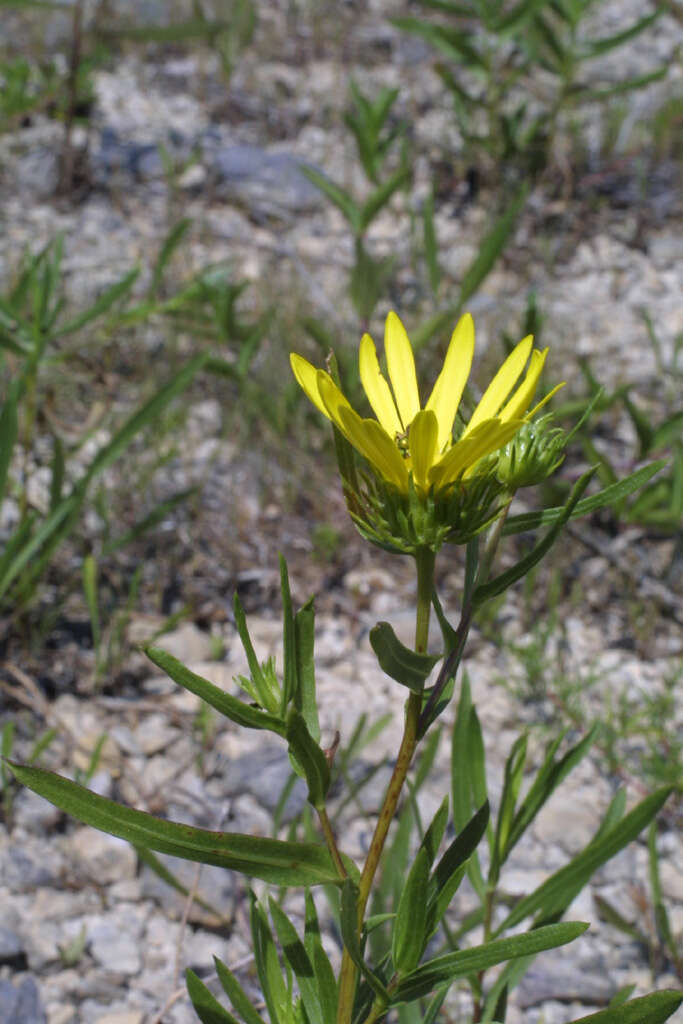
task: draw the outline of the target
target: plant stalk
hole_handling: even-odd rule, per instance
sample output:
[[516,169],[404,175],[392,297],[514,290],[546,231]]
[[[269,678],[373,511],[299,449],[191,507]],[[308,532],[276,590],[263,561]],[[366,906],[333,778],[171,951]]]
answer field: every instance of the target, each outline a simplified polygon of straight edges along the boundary
[[[366,861],[361,875],[357,908],[358,914],[357,929],[360,937],[365,911],[390,826],[394,818],[404,783],[413,758],[419,735],[418,730],[422,698],[420,694],[411,693],[406,703],[404,730],[394,769],[377,822]],[[419,549],[415,556],[417,572],[417,596],[415,650],[421,654],[427,650],[434,572],[435,554],[430,548]],[[352,1013],[357,977],[357,968],[344,948],[340,978],[337,1024],[351,1024]]]

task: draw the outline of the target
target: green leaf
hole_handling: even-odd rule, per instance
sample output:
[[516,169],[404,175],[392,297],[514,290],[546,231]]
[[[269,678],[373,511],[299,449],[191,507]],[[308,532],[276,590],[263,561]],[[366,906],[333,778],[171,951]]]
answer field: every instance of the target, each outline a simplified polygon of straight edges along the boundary
[[358,924],[358,889],[351,879],[346,879],[342,885],[340,923],[344,944],[350,957],[372,989],[387,1005],[389,998],[386,988],[379,979],[364,961],[357,932]]
[[426,941],[427,893],[429,877],[430,859],[427,850],[422,845],[418,851],[405,883],[398,906],[392,938],[392,957],[395,969],[400,974],[407,974],[415,969],[422,955]]
[[304,946],[314,968],[322,1011],[322,1021],[333,1021],[336,1015],[338,996],[337,983],[332,967],[322,944],[318,919],[312,894],[307,890],[305,897],[305,921]]
[[297,675],[297,687],[295,705],[303,717],[310,734],[317,744],[320,739],[320,731],[316,695],[314,652],[314,600],[312,597],[296,614],[294,620],[296,671]]
[[640,834],[662,807],[671,792],[668,787],[655,792],[640,803],[615,826],[592,840],[584,850],[551,876],[538,888],[519,902],[496,930],[496,936],[519,923],[532,914],[540,913],[542,921],[554,917],[563,912],[587,883],[594,872]]
[[505,591],[516,581],[526,575],[542,559],[558,538],[564,526],[569,519],[581,496],[594,474],[595,470],[591,469],[580,478],[574,486],[566,504],[561,511],[560,515],[540,542],[523,558],[510,568],[488,582],[476,587],[473,597],[474,606],[479,607],[493,597]]
[[598,101],[606,100],[612,97],[645,88],[655,82],[665,79],[669,73],[669,66],[667,65],[646,73],[626,79],[609,86],[594,88],[589,88],[582,94],[582,98]]
[[459,63],[488,72],[488,66],[485,58],[474,48],[469,40],[473,37],[460,30],[428,22],[421,18],[403,17],[394,17],[389,19],[392,24],[402,30],[421,37],[446,57]]
[[283,953],[286,960],[294,971],[305,1010],[310,1021],[324,1021],[313,965],[305,948],[290,920],[278,904],[271,898],[269,902],[270,912]]
[[54,773],[8,761],[9,766],[18,781],[82,822],[141,846],[188,860],[226,868],[282,886],[298,886],[340,882],[328,851],[321,845],[309,843],[295,843],[235,833],[210,831],[159,819],[147,813],[122,806]]
[[479,844],[486,830],[490,813],[488,800],[476,813],[445,851],[438,863],[430,879],[428,897],[430,924],[434,929],[444,915],[464,875],[467,863]]
[[614,1008],[609,1008],[576,1020],[572,1024],[662,1024],[670,1018],[683,1001],[683,992],[670,990],[664,990],[631,1001]]
[[[458,832],[462,831],[470,820],[473,808],[468,739],[470,732],[470,723],[473,710],[469,681],[465,675],[462,682],[452,739],[451,758],[451,781],[453,816],[455,827]],[[485,888],[477,854],[473,851],[467,867],[468,876],[476,891],[482,899]]]
[[0,501],[4,495],[7,483],[9,467],[18,430],[17,409],[17,387],[10,387],[9,392],[3,404],[0,414]]
[[154,266],[152,274],[152,279],[149,289],[149,296],[156,295],[160,287],[165,270],[174,253],[184,238],[192,224],[191,218],[183,217],[173,225],[165,238]]
[[281,709],[281,715],[284,716],[286,709],[291,701],[296,700],[298,688],[298,682],[296,658],[296,646],[294,616],[289,581],[287,565],[284,557],[280,554],[280,577],[283,612],[283,643],[284,651],[283,655],[284,663]]
[[271,1024],[288,1024],[292,1016],[291,1009],[291,998],[284,981],[274,940],[265,913],[258,903],[253,891],[250,895],[250,916],[253,948],[257,973],[270,1018]]
[[243,608],[237,592],[235,592],[233,606],[236,626],[246,656],[252,684],[255,692],[251,695],[256,697],[263,708],[275,715],[279,714],[281,703],[281,694],[271,686],[257,659],[251,640]]
[[304,164],[299,164],[300,170],[342,213],[355,233],[359,232],[361,225],[361,211],[349,193],[326,176],[311,167]]
[[139,274],[139,268],[135,267],[127,273],[117,282],[103,292],[93,304],[75,318],[60,326],[54,334],[54,338],[60,338],[74,333],[106,312],[119,300],[126,296],[130,291]]
[[264,1024],[263,1020],[257,1012],[235,976],[218,958],[214,956],[214,963],[219,982],[234,1008],[246,1024]]
[[662,7],[655,10],[626,29],[607,37],[591,41],[586,46],[585,51],[581,54],[577,54],[578,59],[591,59],[606,53],[621,46],[647,29],[658,19],[662,12]]
[[528,735],[523,733],[514,743],[505,765],[503,790],[500,802],[493,849],[493,855],[489,875],[489,884],[497,884],[499,877],[500,869],[505,861],[508,849],[508,843],[520,788],[522,781],[526,759]]
[[[570,520],[590,514],[600,508],[618,503],[645,484],[668,463],[668,459],[660,459],[641,468],[618,482],[603,489],[596,494],[578,501],[571,512]],[[502,532],[504,536],[537,529],[542,526],[556,524],[564,514],[566,506],[508,517]]]
[[430,824],[423,837],[420,846],[425,849],[428,855],[430,869],[432,865],[444,835],[448,818],[449,803],[448,796],[446,796],[437,810]]
[[326,795],[330,784],[330,768],[326,756],[310,734],[303,716],[294,709],[290,709],[287,719],[286,737],[294,762],[294,767],[298,766],[307,783],[309,802],[318,809],[324,808]]
[[362,206],[360,211],[359,226],[361,232],[365,231],[377,215],[386,205],[397,190],[410,179],[411,170],[408,165],[402,165],[392,174],[390,178],[375,190]]
[[144,650],[150,660],[179,685],[199,697],[220,713],[242,727],[269,730],[283,737],[287,734],[285,722],[279,717],[257,709],[239,700],[192,671],[169,653],[158,647],[149,647]]
[[506,858],[549,798],[574,767],[582,760],[592,745],[601,726],[596,725],[556,763],[554,757],[564,736],[564,732],[550,745],[545,760],[523,800],[513,820],[504,850],[504,858]]
[[192,1004],[202,1024],[239,1024],[238,1020],[224,1008],[220,1004],[206,986],[192,970],[188,968],[185,975],[187,988]]
[[381,668],[388,676],[416,693],[421,693],[426,679],[439,659],[439,657],[415,652],[401,643],[390,624],[386,622],[380,622],[370,632],[370,642]]
[[517,957],[527,956],[572,942],[590,926],[581,922],[564,922],[538,928],[526,933],[505,939],[494,941],[439,957],[425,963],[399,983],[392,1002],[409,1001],[427,995],[437,986],[447,981],[473,974]]

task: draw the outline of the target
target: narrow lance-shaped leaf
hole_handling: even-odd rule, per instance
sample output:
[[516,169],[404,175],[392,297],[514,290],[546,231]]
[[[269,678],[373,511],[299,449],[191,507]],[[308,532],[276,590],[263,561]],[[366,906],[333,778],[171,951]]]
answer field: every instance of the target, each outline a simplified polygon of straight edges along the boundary
[[320,739],[320,731],[316,696],[314,654],[314,627],[315,621],[314,600],[312,597],[296,614],[294,620],[296,669],[298,683],[295,704],[296,708],[302,714],[309,732],[317,743]]
[[448,819],[449,801],[447,795],[437,810],[432,820],[423,837],[420,845],[425,849],[428,855],[430,869],[432,865],[439,847],[444,835]]
[[377,215],[389,201],[393,195],[410,177],[410,167],[405,165],[398,168],[389,179],[377,188],[363,205],[360,212],[360,231],[365,231]]
[[271,714],[278,715],[281,707],[281,694],[275,691],[275,687],[270,685],[255,653],[249,632],[243,608],[237,592],[234,596],[233,605],[236,627],[246,656],[252,685],[255,697],[263,708],[267,709]]
[[220,1004],[207,987],[192,970],[188,968],[185,976],[188,993],[194,1009],[202,1024],[240,1024],[240,1022]]
[[163,649],[149,646],[145,651],[148,657],[172,679],[185,689],[195,694],[226,717],[245,728],[264,729],[285,736],[286,726],[283,720],[277,716],[257,709],[239,700],[192,671]]
[[314,968],[322,1011],[322,1021],[334,1020],[336,1015],[338,994],[337,983],[332,967],[322,944],[318,919],[312,894],[307,890],[305,898],[305,923],[304,946]]
[[339,882],[338,873],[325,846],[311,843],[295,843],[235,833],[210,831],[156,818],[148,813],[132,809],[100,796],[69,780],[48,771],[7,761],[8,765],[19,782],[31,789],[83,823],[127,840],[137,846],[142,846],[188,860],[224,867],[277,885],[300,886]]
[[313,965],[303,944],[290,920],[278,904],[271,898],[269,902],[270,913],[285,958],[295,974],[302,999],[308,1018],[312,1022],[324,1020]]
[[293,766],[307,781],[309,802],[318,809],[324,808],[326,795],[330,784],[330,768],[325,754],[312,737],[301,714],[292,708],[287,717],[286,736],[293,759]]
[[408,973],[416,967],[423,952],[426,940],[427,899],[430,859],[427,850],[422,845],[418,851],[405,883],[398,906],[392,938],[392,957],[395,969],[400,974]]
[[233,1007],[246,1024],[265,1024],[257,1012],[235,976],[224,963],[214,956],[214,963],[217,975],[223,989],[230,1000]]
[[609,1008],[576,1020],[572,1024],[662,1024],[670,1018],[683,1001],[683,995],[680,991],[664,990],[631,1001],[613,1008]]
[[61,325],[54,334],[55,338],[63,337],[76,332],[108,311],[118,301],[124,298],[131,290],[133,285],[139,274],[139,268],[135,267],[122,278],[103,292],[93,304],[80,314],[65,324]]
[[18,431],[17,408],[17,396],[16,387],[11,387],[3,404],[0,414],[0,501],[4,495],[6,486],[9,466]]
[[472,974],[517,957],[530,955],[566,944],[574,940],[588,928],[588,924],[580,922],[565,922],[535,929],[530,932],[505,939],[494,941],[439,957],[425,963],[399,983],[392,1002],[396,1003],[413,1000],[426,995],[441,983]]
[[542,920],[550,919],[563,912],[588,881],[595,871],[640,834],[662,807],[671,792],[668,787],[657,791],[642,801],[615,826],[589,843],[587,847],[563,868],[556,872],[532,893],[522,899],[504,920],[494,934],[498,935],[522,921],[530,915],[540,913]]
[[421,693],[426,679],[440,657],[415,652],[401,643],[390,624],[386,622],[380,622],[370,632],[370,642],[382,670],[392,679],[416,693]]
[[428,894],[428,917],[431,930],[435,929],[448,907],[464,875],[467,863],[479,844],[485,832],[489,819],[490,809],[487,801],[460,832],[441,857],[430,879]]
[[515,811],[525,765],[528,738],[526,734],[519,737],[515,742],[507,759],[505,767],[504,782],[494,840],[493,853],[489,875],[490,884],[497,884],[501,867],[505,860],[509,836]]
[[250,918],[253,947],[257,972],[262,992],[267,1006],[271,1024],[288,1024],[290,1016],[291,999],[281,971],[276,947],[265,912],[258,903],[253,891],[250,895]]
[[488,582],[477,586],[474,592],[473,599],[475,607],[479,607],[491,598],[506,590],[516,581],[527,574],[545,555],[555,542],[566,522],[570,519],[572,512],[595,472],[592,468],[577,481],[559,518],[549,530],[541,541],[528,554],[509,569]]
[[[571,520],[590,514],[600,508],[616,504],[643,486],[657,473],[667,465],[668,459],[660,459],[641,468],[625,478],[576,503],[570,515]],[[509,517],[502,529],[503,536],[534,530],[542,526],[557,524],[564,512],[566,507],[556,507]]]
[[280,576],[283,613],[283,632],[284,662],[281,713],[283,717],[290,702],[296,697],[297,687],[296,645],[294,619],[287,565],[284,557],[280,554]]
[[311,182],[317,188],[340,210],[352,228],[356,232],[360,229],[361,213],[359,208],[349,193],[326,176],[309,166],[302,164],[300,168],[302,172]]
[[358,912],[357,908],[358,894],[358,889],[351,879],[347,879],[342,886],[340,923],[344,944],[350,957],[372,989],[386,1004],[389,1000],[387,990],[380,980],[365,962],[363,958],[357,931],[358,923]]
[[549,798],[574,767],[581,761],[592,745],[599,730],[599,725],[595,725],[584,738],[574,746],[556,763],[554,757],[564,735],[559,736],[551,745],[545,760],[515,815],[504,849],[504,858],[508,855]]

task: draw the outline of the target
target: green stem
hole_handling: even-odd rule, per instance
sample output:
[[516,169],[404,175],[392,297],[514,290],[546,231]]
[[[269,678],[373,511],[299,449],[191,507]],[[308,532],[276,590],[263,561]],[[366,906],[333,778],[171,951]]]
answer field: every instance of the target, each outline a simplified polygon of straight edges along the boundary
[[[394,818],[402,790],[418,740],[418,729],[422,698],[420,694],[411,693],[406,703],[404,730],[394,769],[377,822],[359,884],[357,929],[360,937],[365,911],[390,826]],[[435,554],[431,549],[419,549],[415,556],[417,572],[417,597],[415,650],[424,654],[427,648],[434,572]],[[357,977],[357,968],[344,948],[340,978],[337,1024],[350,1024]]]
[[347,872],[340,854],[332,829],[326,809],[327,808],[318,808],[318,815],[322,830],[331,856],[341,878],[347,878]]

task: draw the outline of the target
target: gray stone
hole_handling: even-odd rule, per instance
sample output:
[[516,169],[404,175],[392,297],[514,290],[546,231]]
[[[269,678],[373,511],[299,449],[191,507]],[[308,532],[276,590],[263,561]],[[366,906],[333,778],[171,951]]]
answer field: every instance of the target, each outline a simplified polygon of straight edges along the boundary
[[[223,791],[226,796],[235,796],[246,793],[251,795],[264,807],[271,812],[275,810],[292,771],[288,755],[281,745],[264,741],[254,750],[234,760],[221,759],[218,766],[223,776]],[[297,779],[288,798],[282,821],[287,821],[300,812],[306,801],[307,789],[303,780]]]
[[25,959],[24,943],[20,936],[10,929],[0,925],[0,963],[9,964],[15,966],[20,962]]
[[137,860],[135,852],[128,842],[121,839],[88,827],[81,827],[69,836],[66,845],[68,850],[76,861],[81,873],[101,884],[106,884],[132,878],[135,874]]
[[38,989],[34,977],[26,976],[16,986],[0,978],[0,1024],[47,1024],[47,1016],[42,1006]]
[[18,164],[17,180],[20,187],[36,199],[47,199],[54,195],[59,182],[59,164],[58,151],[41,148],[30,152],[21,158]]
[[17,892],[29,892],[40,886],[52,885],[55,881],[55,875],[53,858],[44,858],[42,862],[34,859],[21,847],[12,845],[8,847],[6,853],[0,860],[0,881],[12,891]]
[[253,145],[222,145],[212,155],[211,164],[216,184],[216,193],[219,197],[244,206],[257,218],[284,217],[318,209],[322,204],[322,196],[301,170],[303,160],[294,154],[283,152],[276,152]]
[[599,974],[600,967],[597,963],[595,973],[582,970],[568,962],[560,961],[546,967],[542,963],[534,964],[525,975],[517,990],[515,1000],[520,1007],[527,1009],[551,999],[567,1002],[576,1000],[597,1005],[605,1005],[614,994],[615,986],[610,982],[608,974],[604,969]]
[[60,818],[62,813],[57,807],[28,789],[21,789],[17,795],[14,802],[13,812],[14,824],[28,831],[39,835],[43,835],[55,827]]
[[192,623],[186,622],[173,631],[158,638],[155,645],[187,664],[195,664],[199,662],[210,660],[213,652],[213,643],[210,635]]
[[[198,897],[211,907],[216,916],[229,919],[233,912],[235,897],[235,879],[233,873],[217,866],[203,865],[200,872],[199,881],[196,891]],[[158,904],[170,915],[180,918],[188,898],[159,876],[153,869],[144,864],[140,877],[141,893],[143,897],[154,900]],[[189,891],[193,886],[196,875],[196,864],[157,852],[156,857],[175,879]],[[195,902],[191,915],[191,920],[204,920],[208,911],[199,902]]]

